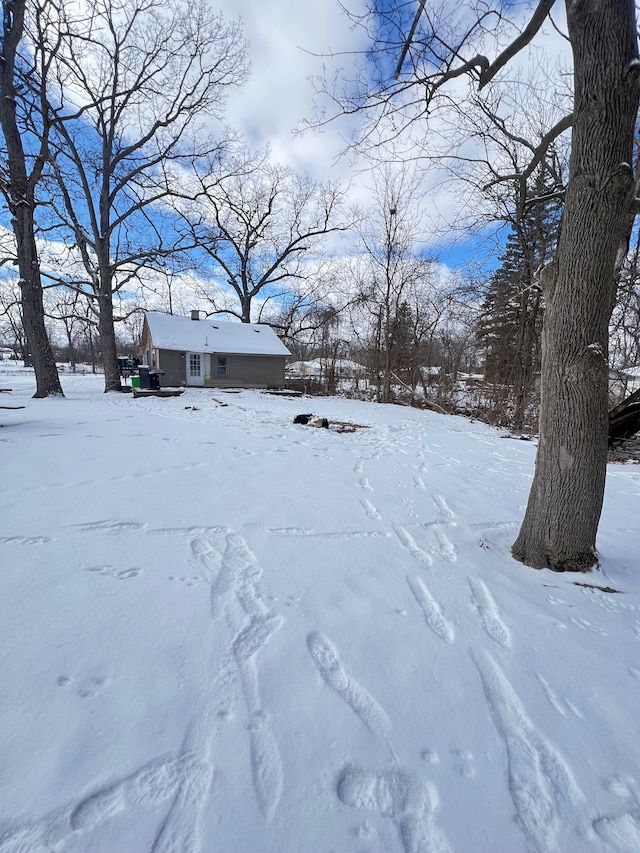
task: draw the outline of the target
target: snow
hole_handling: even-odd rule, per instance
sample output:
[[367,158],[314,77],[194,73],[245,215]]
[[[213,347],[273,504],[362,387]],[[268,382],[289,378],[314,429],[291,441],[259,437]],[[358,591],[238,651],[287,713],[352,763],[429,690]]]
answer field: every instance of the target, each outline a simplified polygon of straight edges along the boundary
[[258,324],[246,324],[221,321],[216,319],[197,320],[158,312],[145,313],[155,348],[201,352],[207,351],[232,354],[289,355],[289,351],[269,326]]
[[[141,853],[145,851],[259,853],[583,853],[640,850],[639,719],[640,693],[639,466],[610,466],[599,540],[602,570],[581,577],[528,569],[510,559],[509,549],[523,514],[533,470],[535,446],[461,418],[337,398],[288,398],[260,392],[189,389],[179,398],[144,398],[102,393],[102,377],[62,375],[66,399],[33,400],[33,372],[1,365],[0,384],[15,390],[1,402],[27,408],[0,412],[2,664],[0,811],[0,853]],[[295,414],[306,412],[363,426],[348,434],[293,424]]]

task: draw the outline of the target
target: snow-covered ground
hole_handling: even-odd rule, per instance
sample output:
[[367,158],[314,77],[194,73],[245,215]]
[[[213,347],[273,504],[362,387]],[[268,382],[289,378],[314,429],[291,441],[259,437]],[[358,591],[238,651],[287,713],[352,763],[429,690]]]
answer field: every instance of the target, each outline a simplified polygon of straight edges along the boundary
[[[0,853],[158,853],[524,853],[640,851],[640,465],[611,465],[599,538],[602,570],[584,577],[525,569],[509,557],[531,481],[535,447],[460,418],[336,398],[292,399],[254,391],[189,390],[177,399],[103,395],[101,377],[63,375],[66,399],[32,400],[33,373],[2,367],[0,385],[15,388],[0,403],[27,408],[0,412],[1,536]],[[293,424],[294,415],[305,412],[367,426],[347,434]]]

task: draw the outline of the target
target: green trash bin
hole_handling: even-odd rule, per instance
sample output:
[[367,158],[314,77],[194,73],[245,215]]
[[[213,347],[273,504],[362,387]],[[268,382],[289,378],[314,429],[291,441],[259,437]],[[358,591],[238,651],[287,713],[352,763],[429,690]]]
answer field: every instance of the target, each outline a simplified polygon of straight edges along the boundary
[[131,379],[131,384],[132,388],[140,388],[140,377],[138,376],[132,376]]

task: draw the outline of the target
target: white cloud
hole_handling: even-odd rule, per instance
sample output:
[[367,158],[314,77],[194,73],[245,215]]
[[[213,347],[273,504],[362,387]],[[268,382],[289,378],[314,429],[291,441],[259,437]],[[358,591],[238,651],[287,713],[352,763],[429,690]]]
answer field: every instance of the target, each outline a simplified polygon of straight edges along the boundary
[[[350,65],[354,59],[348,53],[361,50],[364,44],[363,35],[350,29],[349,22],[337,3],[330,0],[270,0],[257,4],[253,0],[218,0],[217,5],[227,18],[241,17],[245,33],[250,43],[251,77],[240,92],[230,97],[226,116],[230,124],[242,132],[254,148],[270,143],[274,159],[289,164],[299,171],[308,172],[318,178],[336,177],[335,159],[342,147],[337,125],[322,134],[309,132],[294,137],[293,132],[303,119],[311,117],[316,96],[310,79],[323,73],[323,54],[344,52],[343,65]],[[348,164],[344,162],[337,167],[340,173],[348,172]]]

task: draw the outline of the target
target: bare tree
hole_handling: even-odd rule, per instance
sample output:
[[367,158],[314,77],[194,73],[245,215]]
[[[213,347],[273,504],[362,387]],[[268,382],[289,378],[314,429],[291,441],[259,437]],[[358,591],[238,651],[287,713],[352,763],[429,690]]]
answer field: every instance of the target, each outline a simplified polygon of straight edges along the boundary
[[107,391],[120,389],[114,321],[113,293],[137,285],[139,273],[146,268],[164,269],[165,260],[180,249],[167,201],[173,192],[180,193],[180,168],[199,156],[211,156],[221,143],[212,140],[211,129],[220,119],[226,93],[243,82],[246,75],[246,46],[237,23],[228,24],[210,12],[204,0],[193,3],[164,0],[101,0],[85,4],[83,22],[72,25],[54,61],[61,102],[48,104],[55,145],[53,171],[59,189],[54,214],[74,245],[82,262],[83,274],[69,283],[90,294],[98,319]]
[[3,345],[10,345],[15,353],[20,355],[25,365],[28,363],[29,349],[24,330],[22,319],[21,292],[17,279],[13,278],[8,279],[3,277],[0,281],[0,334]]
[[640,235],[638,235],[633,250],[629,255],[620,276],[616,304],[610,323],[611,353],[611,361],[614,366],[620,369],[640,366]]
[[422,215],[419,175],[408,166],[396,167],[389,165],[374,173],[373,193],[374,203],[366,215],[361,217],[359,232],[362,250],[357,272],[359,280],[359,301],[362,311],[367,314],[374,361],[372,365],[377,384],[379,402],[391,401],[391,388],[394,372],[399,369],[402,349],[410,332],[407,324],[411,324],[408,300],[417,283],[428,278],[430,263],[419,251]]
[[92,315],[91,307],[87,297],[80,290],[59,286],[44,288],[44,303],[46,315],[55,325],[55,327],[63,331],[66,342],[66,347],[71,369],[75,374],[77,363],[76,346],[87,323],[91,323],[95,326],[97,322],[96,318]]
[[195,204],[180,208],[191,240],[201,248],[211,266],[213,284],[202,288],[199,295],[208,300],[214,313],[224,312],[248,323],[252,321],[252,307],[259,296],[262,307],[258,314],[259,320],[266,302],[274,304],[273,313],[279,312],[280,304],[294,293],[306,289],[306,282],[319,278],[322,252],[328,236],[344,232],[350,228],[342,213],[344,193],[337,184],[317,182],[306,176],[299,176],[290,169],[270,163],[268,151],[255,155],[243,149],[231,162],[225,161],[216,169],[205,173],[195,170],[194,175]]
[[[513,556],[527,565],[559,571],[586,571],[597,564],[596,537],[603,499],[607,457],[607,423],[608,325],[615,299],[617,273],[622,265],[635,212],[635,183],[632,169],[633,139],[639,96],[635,6],[633,0],[565,0],[568,36],[573,55],[573,109],[554,123],[532,149],[528,167],[504,179],[526,181],[558,135],[572,128],[569,180],[564,193],[563,218],[555,257],[540,277],[546,306],[543,334],[542,381],[539,442],[534,478],[522,527],[513,548]],[[449,108],[463,78],[468,78],[480,92],[500,86],[503,70],[535,37],[557,3],[553,0],[538,0],[528,22],[519,29],[507,6],[498,8],[479,2],[459,7],[455,4],[419,4],[415,28],[406,27],[396,6],[377,16],[375,7],[365,21],[381,24],[371,55],[378,60],[376,85],[354,92],[344,108],[391,118],[395,128],[432,120],[436,110]],[[492,61],[484,54],[495,32],[506,47]],[[393,81],[388,73],[389,48],[400,58]],[[475,13],[463,20],[461,14]]]
[[[36,376],[36,399],[63,393],[45,324],[40,270],[35,232],[36,190],[49,155],[47,122],[34,126],[30,111],[42,106],[45,95],[48,55],[45,50],[48,4],[32,6],[32,51],[19,49],[25,33],[27,6],[26,0],[3,0],[2,45],[0,55],[0,126],[4,139],[0,177],[0,187],[8,207],[16,243],[17,263],[20,279],[22,322]],[[34,104],[27,94],[27,80],[32,85],[34,80],[38,81],[40,100]],[[49,44],[49,50],[56,48]]]

